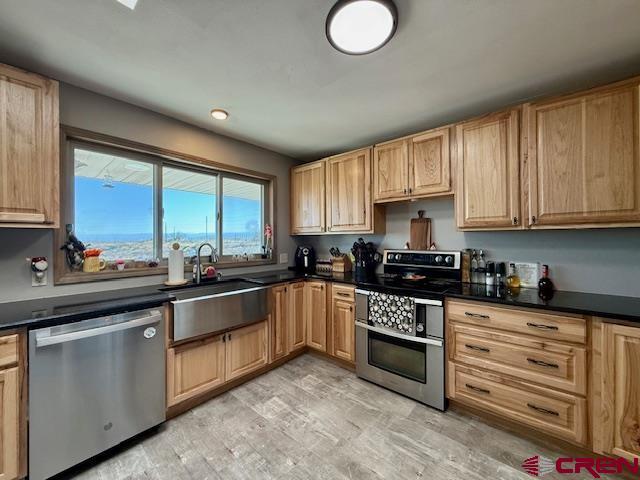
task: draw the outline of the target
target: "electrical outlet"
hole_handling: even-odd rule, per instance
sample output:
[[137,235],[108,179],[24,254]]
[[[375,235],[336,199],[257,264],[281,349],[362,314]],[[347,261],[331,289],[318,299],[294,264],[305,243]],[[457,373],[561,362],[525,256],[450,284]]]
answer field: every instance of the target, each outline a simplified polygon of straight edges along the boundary
[[[32,282],[32,287],[37,287],[46,286],[47,284],[47,276],[46,272],[33,272],[32,270],[31,274]],[[40,273],[43,276],[39,276]]]
[[288,262],[288,253],[280,253],[279,256],[279,263],[282,264],[287,264]]

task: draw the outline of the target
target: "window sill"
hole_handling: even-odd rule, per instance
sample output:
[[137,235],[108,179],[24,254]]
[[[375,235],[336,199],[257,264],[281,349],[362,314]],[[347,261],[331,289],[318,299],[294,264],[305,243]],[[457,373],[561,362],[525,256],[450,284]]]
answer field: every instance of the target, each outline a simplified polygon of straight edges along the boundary
[[[121,271],[115,270],[105,270],[98,272],[93,272],[89,273],[80,271],[76,272],[66,271],[60,277],[56,277],[54,281],[54,285],[67,285],[103,281],[124,279],[147,276],[168,275],[168,268],[164,266],[156,267],[132,268]],[[213,265],[218,269],[227,269],[247,267],[271,265],[276,264],[275,258],[265,260],[255,260],[231,262],[219,262]],[[185,265],[185,272],[189,274],[192,272],[192,265]]]

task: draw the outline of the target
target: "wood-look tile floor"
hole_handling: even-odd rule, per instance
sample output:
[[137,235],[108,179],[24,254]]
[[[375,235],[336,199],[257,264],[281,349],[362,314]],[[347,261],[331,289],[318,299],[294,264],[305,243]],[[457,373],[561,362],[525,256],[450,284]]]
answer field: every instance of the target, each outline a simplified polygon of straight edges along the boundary
[[[457,479],[473,480],[533,478],[521,471],[520,465],[525,458],[538,454],[554,459],[565,453],[524,439],[463,412],[452,410],[442,413],[360,379],[353,373],[315,356],[307,354],[226,393],[164,424],[152,433],[136,439],[100,460],[62,477],[78,480],[162,479],[172,480],[241,479]],[[554,474],[545,475],[544,479],[588,478]]]

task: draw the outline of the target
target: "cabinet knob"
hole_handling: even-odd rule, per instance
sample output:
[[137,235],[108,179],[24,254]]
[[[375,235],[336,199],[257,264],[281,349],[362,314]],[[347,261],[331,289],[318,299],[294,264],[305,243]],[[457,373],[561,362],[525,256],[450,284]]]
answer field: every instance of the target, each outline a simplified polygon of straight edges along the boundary
[[531,218],[531,222],[532,224],[536,223],[536,216],[532,216]]
[[406,194],[407,194],[407,189],[405,189],[407,188],[403,189],[403,193]]
[[518,217],[513,217],[513,225],[517,225],[518,223]]
[[409,188],[409,193],[412,193],[412,188]]

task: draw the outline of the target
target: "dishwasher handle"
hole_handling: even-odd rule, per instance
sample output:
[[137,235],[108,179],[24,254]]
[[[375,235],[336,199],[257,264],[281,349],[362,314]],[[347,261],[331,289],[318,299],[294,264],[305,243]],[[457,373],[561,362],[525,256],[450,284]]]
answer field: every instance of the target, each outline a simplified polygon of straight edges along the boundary
[[116,332],[154,324],[158,323],[162,318],[162,313],[158,310],[147,311],[145,316],[136,317],[130,320],[120,323],[66,333],[56,335],[44,336],[36,338],[36,348],[54,345]]

